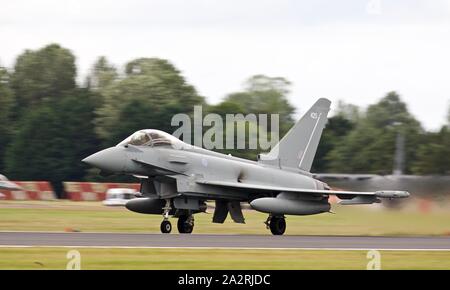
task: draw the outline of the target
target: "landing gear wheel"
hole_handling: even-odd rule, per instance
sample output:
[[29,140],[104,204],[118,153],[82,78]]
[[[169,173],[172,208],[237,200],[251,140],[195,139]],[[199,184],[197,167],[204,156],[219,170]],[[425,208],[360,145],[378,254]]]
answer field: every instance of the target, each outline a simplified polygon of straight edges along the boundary
[[163,221],[162,222],[160,228],[162,233],[167,233],[167,234],[171,232],[172,228],[172,226],[170,222],[171,221],[165,220]]
[[194,223],[192,217],[183,215],[178,218],[177,226],[179,233],[183,233],[188,234],[192,233],[194,227]]
[[275,216],[271,217],[269,226],[271,231],[273,235],[283,235],[286,229],[286,222],[284,217],[278,217]]

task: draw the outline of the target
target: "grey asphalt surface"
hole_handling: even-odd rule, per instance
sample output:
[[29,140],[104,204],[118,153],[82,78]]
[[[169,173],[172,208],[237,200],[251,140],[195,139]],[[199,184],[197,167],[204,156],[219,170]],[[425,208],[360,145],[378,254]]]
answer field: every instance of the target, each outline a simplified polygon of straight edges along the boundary
[[122,247],[160,247],[201,248],[205,247],[220,248],[275,248],[298,249],[395,249],[406,250],[410,249],[431,250],[450,250],[450,237],[373,237],[339,236],[281,236],[261,235],[233,235],[179,234],[175,233],[169,234],[102,233],[78,233],[12,232],[0,232],[0,246],[61,246]]

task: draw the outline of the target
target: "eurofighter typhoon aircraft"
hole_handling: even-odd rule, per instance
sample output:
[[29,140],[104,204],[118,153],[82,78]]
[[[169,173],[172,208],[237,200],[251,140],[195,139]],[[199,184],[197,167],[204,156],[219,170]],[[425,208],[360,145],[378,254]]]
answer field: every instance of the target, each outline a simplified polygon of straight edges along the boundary
[[137,131],[116,146],[97,152],[82,161],[98,168],[105,172],[109,172],[141,176],[141,197],[128,202],[125,207],[134,212],[146,214],[160,214],[164,217],[161,226],[161,233],[170,233],[172,228],[169,217],[178,217],[177,228],[180,233],[192,233],[194,226],[194,214],[207,211],[206,201],[215,200],[215,209],[212,222],[223,223],[229,213],[235,223],[245,223],[240,203],[249,203],[252,209],[269,214],[265,224],[274,235],[283,235],[286,229],[285,215],[311,215],[330,212],[329,195],[335,195],[341,199],[343,205],[368,204],[380,202],[380,198],[404,198],[410,195],[406,191],[387,191],[365,192],[339,191],[331,190],[327,184],[313,178],[310,171],[323,129],[326,123],[331,102],[326,99],[319,99],[268,154],[261,154],[256,162],[215,152],[187,144],[167,133],[158,130],[148,129]]

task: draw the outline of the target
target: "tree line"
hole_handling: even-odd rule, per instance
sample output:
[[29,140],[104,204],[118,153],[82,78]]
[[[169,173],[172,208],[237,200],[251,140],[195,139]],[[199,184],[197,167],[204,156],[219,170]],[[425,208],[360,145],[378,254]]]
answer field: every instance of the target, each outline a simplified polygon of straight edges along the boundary
[[[255,75],[246,80],[241,91],[231,92],[218,104],[209,104],[170,61],[157,58],[139,58],[128,62],[121,71],[104,57],[99,57],[93,65],[87,78],[80,85],[76,81],[77,70],[73,53],[57,44],[51,44],[37,50],[27,50],[17,57],[13,69],[0,67],[0,171],[14,180],[49,180],[60,194],[62,190],[61,181],[100,180],[130,181],[128,176],[100,177],[95,170],[81,163],[81,159],[105,147],[115,145],[135,131],[144,128],[154,128],[169,132],[174,132],[171,121],[172,116],[178,113],[193,114],[194,105],[202,105],[204,113],[227,114],[280,114],[280,138],[284,135],[294,123],[295,108],[288,101],[291,83],[284,78]],[[313,167],[314,172],[369,173],[385,174],[392,172],[396,137],[400,132],[405,138],[405,173],[422,174],[448,174],[450,170],[450,120],[437,132],[427,132],[408,110],[407,106],[396,92],[390,92],[378,102],[364,109],[340,101],[334,115],[330,118],[322,138]],[[241,157],[255,159],[260,150],[224,150],[219,151]]]

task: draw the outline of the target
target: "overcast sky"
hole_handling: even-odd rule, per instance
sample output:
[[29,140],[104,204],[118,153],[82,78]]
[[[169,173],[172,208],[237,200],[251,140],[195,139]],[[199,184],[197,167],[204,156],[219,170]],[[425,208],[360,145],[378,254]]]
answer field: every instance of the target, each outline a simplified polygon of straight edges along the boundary
[[72,50],[77,58],[79,80],[83,80],[97,56],[104,55],[119,68],[136,57],[159,57],[168,59],[176,65],[191,84],[211,103],[218,103],[226,94],[240,89],[244,80],[254,74],[285,77],[294,83],[290,99],[299,113],[304,112],[318,97],[327,97],[336,103],[339,99],[362,106],[374,103],[389,91],[396,90],[408,104],[411,111],[428,129],[436,130],[445,122],[450,100],[450,0],[313,0],[308,1],[282,0],[240,0],[204,1],[161,0],[157,1],[141,0],[114,1],[110,0],[44,0],[34,1],[2,1],[0,8],[0,63],[11,68],[17,56],[26,48],[37,49],[51,42],[56,42]]

